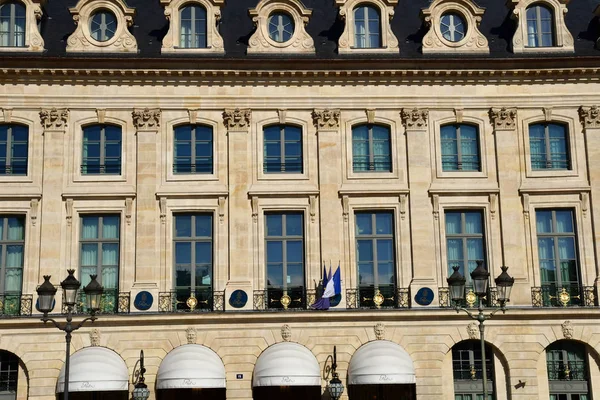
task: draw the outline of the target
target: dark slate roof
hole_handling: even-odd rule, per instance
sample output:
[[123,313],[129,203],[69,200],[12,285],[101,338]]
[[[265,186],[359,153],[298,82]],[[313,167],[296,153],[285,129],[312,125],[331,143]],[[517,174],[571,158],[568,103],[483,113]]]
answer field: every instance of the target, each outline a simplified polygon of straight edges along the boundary
[[[168,29],[168,23],[159,0],[126,0],[129,6],[135,8],[136,12],[131,30],[137,40],[139,51],[137,55],[120,55],[117,57],[162,58],[201,58],[207,56],[197,55],[161,55],[161,42]],[[373,57],[375,56],[337,55],[337,41],[343,30],[343,22],[339,19],[338,10],[333,0],[302,0],[304,5],[313,11],[307,27],[308,33],[314,38],[316,53],[313,57],[321,59]],[[400,0],[395,9],[395,15],[392,21],[392,28],[400,44],[400,52],[396,54],[376,56],[380,58],[414,59],[427,58],[443,58],[443,56],[425,55],[421,53],[421,41],[426,31],[420,15],[420,10],[430,5],[430,0]],[[248,41],[254,30],[251,18],[248,14],[248,9],[255,7],[259,0],[227,0],[222,10],[222,17],[219,29],[224,39],[226,52],[225,59],[251,57],[246,54]],[[477,0],[478,5],[486,9],[479,29],[488,37],[491,58],[532,57],[544,57],[539,55],[517,56],[510,52],[509,43],[515,30],[515,22],[510,17],[510,11],[503,0]],[[44,6],[44,16],[42,22],[42,32],[46,48],[45,57],[75,57],[65,51],[67,39],[76,28],[68,8],[75,6],[78,0],[50,0]],[[575,56],[600,56],[600,50],[595,48],[595,42],[600,35],[600,21],[593,13],[600,0],[571,0],[566,17],[566,23],[575,40]],[[94,54],[85,54],[77,57],[99,57]],[[293,58],[295,55],[286,55],[277,57]]]

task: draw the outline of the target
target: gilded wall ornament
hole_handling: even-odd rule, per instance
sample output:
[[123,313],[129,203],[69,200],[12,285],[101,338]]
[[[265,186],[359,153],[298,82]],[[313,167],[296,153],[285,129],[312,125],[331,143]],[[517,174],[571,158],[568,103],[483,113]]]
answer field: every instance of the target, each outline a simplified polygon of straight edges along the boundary
[[197,342],[197,333],[196,329],[192,327],[188,327],[185,332],[186,332],[186,337],[188,345],[189,344],[196,344]]
[[53,108],[51,109],[44,109],[39,112],[42,126],[46,130],[62,130],[66,129],[68,122],[69,113],[68,109],[61,109]]
[[501,130],[512,130],[516,129],[517,108],[509,108],[503,107],[501,108],[491,108],[489,112],[490,119],[491,123],[496,131]]
[[574,332],[574,328],[571,322],[572,321],[567,320],[561,324],[562,332],[565,339],[572,339],[573,337]]
[[428,109],[421,109],[415,108],[413,109],[403,109],[401,113],[401,117],[404,125],[407,130],[423,130],[427,128],[428,124]]
[[137,130],[157,130],[160,126],[161,110],[157,108],[158,109],[152,109],[147,108],[143,109],[135,109],[132,114],[133,119],[133,123]]
[[385,338],[385,325],[382,323],[377,323],[374,327],[374,331],[376,339],[379,340],[384,340]]
[[291,341],[291,335],[292,335],[290,326],[286,324],[284,324],[281,328],[281,334],[283,341],[287,342]]
[[320,110],[316,109],[312,112],[312,115],[315,127],[319,130],[336,130],[339,128],[340,114],[340,110],[324,109]]
[[474,340],[479,339],[479,329],[477,324],[473,322],[473,323],[468,324],[466,329],[469,339]]
[[89,332],[90,342],[91,346],[95,347],[100,346],[100,342],[101,336],[99,329],[95,328]]
[[249,129],[251,120],[251,109],[241,109],[237,108],[235,109],[226,109],[223,113],[224,124],[227,129],[233,131],[245,131]]
[[600,128],[600,107],[594,105],[590,107],[583,107],[583,106],[579,108],[579,114],[581,122],[585,129],[596,129]]

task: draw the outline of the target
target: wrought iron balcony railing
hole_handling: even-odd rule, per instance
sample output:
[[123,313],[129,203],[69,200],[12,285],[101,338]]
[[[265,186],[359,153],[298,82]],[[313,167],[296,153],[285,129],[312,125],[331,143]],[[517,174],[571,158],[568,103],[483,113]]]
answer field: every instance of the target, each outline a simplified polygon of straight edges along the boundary
[[[454,303],[450,297],[450,293],[449,288],[445,287],[438,288],[439,304],[440,308],[449,308],[457,305],[461,307],[471,308],[475,308],[479,306],[479,297],[473,291],[473,287],[466,285],[465,290],[464,300],[457,304]],[[495,287],[488,287],[488,293],[482,298],[484,307],[501,307],[498,301],[497,288]]]
[[81,173],[85,175],[98,175],[98,174],[102,175],[106,174],[107,175],[121,175],[121,165],[117,164],[81,164]]
[[209,174],[213,174],[213,163],[211,162],[190,164],[186,163],[178,162],[173,165],[173,172],[177,174]]
[[[119,292],[118,289],[104,289],[101,300],[99,314],[126,314],[130,312],[130,292]],[[88,312],[86,305],[86,297],[83,290],[78,290],[77,297],[78,300],[73,311],[74,314],[87,314]],[[67,311],[63,301],[62,313],[65,314]]]
[[348,309],[361,308],[410,308],[410,294],[408,288],[398,288],[394,285],[381,285],[377,287],[373,286],[361,286],[356,289],[346,289],[346,304]]
[[185,289],[177,289],[166,292],[160,292],[158,306],[160,312],[170,313],[187,312],[217,312],[224,311],[224,302],[225,296],[224,291],[213,291],[212,288],[203,288],[191,289],[187,288]]
[[30,316],[32,313],[33,297],[32,295],[16,293],[6,293],[4,294],[0,294],[0,317],[26,316]]
[[570,361],[566,362],[560,361],[547,361],[548,379],[552,381],[587,381],[588,376],[585,361]]
[[253,303],[255,310],[276,310],[299,309],[307,309],[307,297],[305,287],[293,287],[288,289],[276,288],[269,288],[265,290],[254,290]]
[[592,307],[597,305],[597,297],[594,286],[566,285],[562,285],[549,284],[532,288],[532,303],[533,307],[573,307],[579,306]]
[[27,163],[21,164],[5,165],[5,160],[4,162],[1,158],[0,161],[0,175],[26,175],[27,173]]

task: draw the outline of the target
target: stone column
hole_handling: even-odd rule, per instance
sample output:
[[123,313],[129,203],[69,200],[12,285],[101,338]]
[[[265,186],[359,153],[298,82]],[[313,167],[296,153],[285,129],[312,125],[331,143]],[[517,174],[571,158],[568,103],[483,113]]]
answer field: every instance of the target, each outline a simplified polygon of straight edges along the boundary
[[320,243],[321,256],[318,270],[313,269],[313,277],[309,276],[309,284],[313,279],[318,282],[322,276],[322,265],[324,260],[328,264],[331,260],[333,272],[337,266],[336,262],[340,260],[341,276],[347,286],[350,273],[348,259],[343,252],[342,243],[343,226],[342,221],[342,205],[338,194],[341,186],[342,166],[340,161],[342,157],[341,140],[339,132],[340,110],[319,110],[315,109],[312,114],[313,120],[317,130],[318,150],[319,191]]
[[135,273],[134,288],[138,290],[148,290],[154,292],[155,299],[158,299],[157,293],[160,276],[160,261],[158,251],[160,247],[160,235],[159,206],[156,194],[159,180],[158,161],[158,132],[160,128],[161,109],[135,109],[132,114],[133,124],[136,130],[136,169],[135,230]]
[[43,162],[41,211],[40,221],[42,238],[54,238],[58,240],[42,240],[40,244],[40,270],[36,280],[41,283],[43,275],[53,275],[52,283],[57,285],[66,277],[68,268],[77,268],[77,265],[63,265],[64,259],[61,255],[62,246],[57,246],[56,243],[61,240],[65,211],[61,195],[64,185],[64,177],[67,172],[65,168],[64,141],[65,133],[68,125],[69,113],[67,109],[53,109],[43,109],[40,113],[41,124],[43,128]]
[[[533,277],[537,275],[536,266],[530,266],[533,275],[529,276],[528,265],[526,234],[525,229],[526,223],[524,210],[519,192],[521,184],[521,156],[518,151],[520,147],[517,131],[517,108],[492,108],[489,113],[491,123],[494,128],[496,155],[496,164],[499,189],[499,218],[501,229],[501,242],[502,260],[497,260],[496,265],[505,265],[509,267],[509,274],[515,278],[515,287],[512,292],[513,296],[512,304],[522,304],[531,305],[531,300],[529,295]],[[500,272],[499,268],[496,272],[496,277]],[[522,298],[514,297],[521,294]],[[526,287],[518,288],[521,284]]]
[[232,292],[236,290],[243,290],[248,296],[248,301],[242,309],[253,309],[253,290],[259,289],[256,273],[257,269],[254,260],[252,248],[252,241],[256,234],[253,228],[253,211],[248,194],[252,180],[251,145],[249,134],[251,119],[251,109],[226,109],[223,114],[224,124],[227,129],[228,143],[228,184],[229,196],[228,201],[229,213],[229,264],[225,300],[229,299]]
[[[414,296],[421,287],[428,287],[438,294],[438,285],[436,277],[440,274],[436,270],[435,250],[434,246],[435,240],[433,207],[428,191],[432,181],[432,164],[430,142],[428,136],[428,109],[402,109],[401,116],[406,131],[407,143],[408,177],[410,193],[409,195],[412,255],[412,270],[413,276],[410,286],[411,292]],[[405,237],[399,240],[407,240]],[[413,307],[419,306],[413,303]]]
[[[596,106],[590,107],[580,107],[579,112],[585,135],[587,163],[591,190],[591,200],[590,200],[593,225],[592,226],[594,238],[595,264],[595,277],[594,279],[595,293],[596,298],[600,293],[600,250],[599,246],[600,242],[600,211],[593,206],[600,203],[600,172],[597,168],[600,163],[600,107]],[[586,286],[592,284],[591,279],[587,282],[583,282]]]

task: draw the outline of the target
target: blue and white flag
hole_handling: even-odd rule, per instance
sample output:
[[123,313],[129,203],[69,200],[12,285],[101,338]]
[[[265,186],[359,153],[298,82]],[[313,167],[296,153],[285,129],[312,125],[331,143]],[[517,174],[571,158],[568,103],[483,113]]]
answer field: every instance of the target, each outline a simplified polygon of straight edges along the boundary
[[328,310],[330,307],[330,298],[331,298],[341,293],[341,273],[339,264],[336,271],[332,277],[331,270],[331,265],[329,270],[329,274],[327,276],[325,264],[322,284],[323,288],[323,293],[320,299],[313,304],[310,308],[321,310]]

